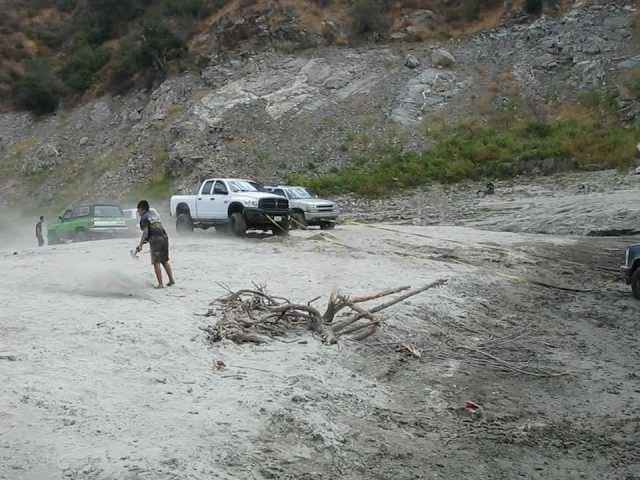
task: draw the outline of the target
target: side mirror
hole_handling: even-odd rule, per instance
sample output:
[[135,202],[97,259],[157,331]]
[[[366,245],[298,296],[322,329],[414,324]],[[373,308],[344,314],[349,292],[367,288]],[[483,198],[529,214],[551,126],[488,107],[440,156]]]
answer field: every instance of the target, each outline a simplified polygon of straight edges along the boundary
[[63,221],[63,217],[61,216],[60,216],[57,218],[61,221]]

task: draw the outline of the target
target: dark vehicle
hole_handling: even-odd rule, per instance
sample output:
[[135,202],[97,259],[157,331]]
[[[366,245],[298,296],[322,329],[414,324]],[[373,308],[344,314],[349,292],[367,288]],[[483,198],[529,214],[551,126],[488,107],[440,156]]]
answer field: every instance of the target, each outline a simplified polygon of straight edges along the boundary
[[625,263],[621,268],[625,282],[629,285],[631,285],[632,291],[635,298],[640,300],[640,243],[627,248],[625,255]]
[[106,204],[95,204],[81,206],[66,210],[59,218],[58,222],[48,225],[48,241],[49,245],[70,241],[84,241],[105,238],[124,237],[128,236],[128,230],[123,212],[119,206]]

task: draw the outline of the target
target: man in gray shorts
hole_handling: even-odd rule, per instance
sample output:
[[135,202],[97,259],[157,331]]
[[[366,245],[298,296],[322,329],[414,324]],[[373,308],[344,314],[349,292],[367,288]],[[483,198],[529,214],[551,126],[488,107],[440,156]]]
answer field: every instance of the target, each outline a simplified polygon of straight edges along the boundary
[[149,243],[151,252],[151,263],[153,264],[155,273],[158,283],[155,288],[164,288],[161,266],[164,268],[169,278],[168,286],[173,286],[175,282],[169,258],[169,243],[167,234],[161,223],[159,216],[150,210],[149,204],[145,199],[138,203],[138,213],[140,217],[140,228],[142,231],[142,236],[139,244],[136,249],[136,252],[140,252],[145,243]]

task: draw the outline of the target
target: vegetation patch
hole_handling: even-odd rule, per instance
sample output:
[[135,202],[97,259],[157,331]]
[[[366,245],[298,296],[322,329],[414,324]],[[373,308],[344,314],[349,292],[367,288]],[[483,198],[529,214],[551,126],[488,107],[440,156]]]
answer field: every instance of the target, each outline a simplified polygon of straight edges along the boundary
[[135,184],[130,190],[126,196],[128,201],[134,202],[144,198],[152,200],[164,200],[172,195],[172,177],[166,166],[169,160],[169,154],[164,144],[160,144],[155,149],[153,153],[153,170],[154,174],[149,180]]
[[60,81],[54,73],[48,61],[41,59],[34,59],[27,62],[25,72],[21,79],[16,83],[14,92],[16,104],[23,109],[29,110],[39,115],[43,115],[49,113],[54,112],[58,107],[62,93],[62,87]]
[[109,60],[110,54],[106,48],[102,47],[93,48],[91,45],[85,45],[77,50],[73,55],[69,63],[62,69],[61,74],[62,80],[69,89],[75,92],[82,92],[90,88],[93,83],[97,73]]
[[624,168],[632,165],[637,141],[640,136],[640,128],[625,128],[617,124],[613,117],[607,96],[586,96],[570,108],[565,108],[554,118],[542,121],[516,111],[493,116],[489,121],[471,121],[452,127],[442,126],[429,131],[435,144],[427,151],[405,151],[399,146],[378,146],[371,151],[354,156],[350,165],[332,173],[320,175],[294,175],[288,180],[292,183],[302,184],[322,193],[355,193],[374,196],[434,182],[449,183],[471,180],[509,178],[520,174],[533,173],[547,174],[569,170],[591,170],[611,168]]
[[376,38],[386,33],[390,26],[390,22],[387,16],[387,12],[389,8],[389,2],[386,0],[355,0],[352,5],[350,15],[351,13],[352,27],[353,31],[356,36],[371,38]]

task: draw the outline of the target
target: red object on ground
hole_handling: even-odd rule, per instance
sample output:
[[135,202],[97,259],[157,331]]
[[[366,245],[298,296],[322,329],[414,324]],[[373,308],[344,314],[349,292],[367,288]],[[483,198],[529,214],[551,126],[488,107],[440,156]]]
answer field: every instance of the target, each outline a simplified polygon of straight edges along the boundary
[[472,401],[465,401],[464,406],[464,408],[474,411],[480,408],[480,406],[474,402]]

